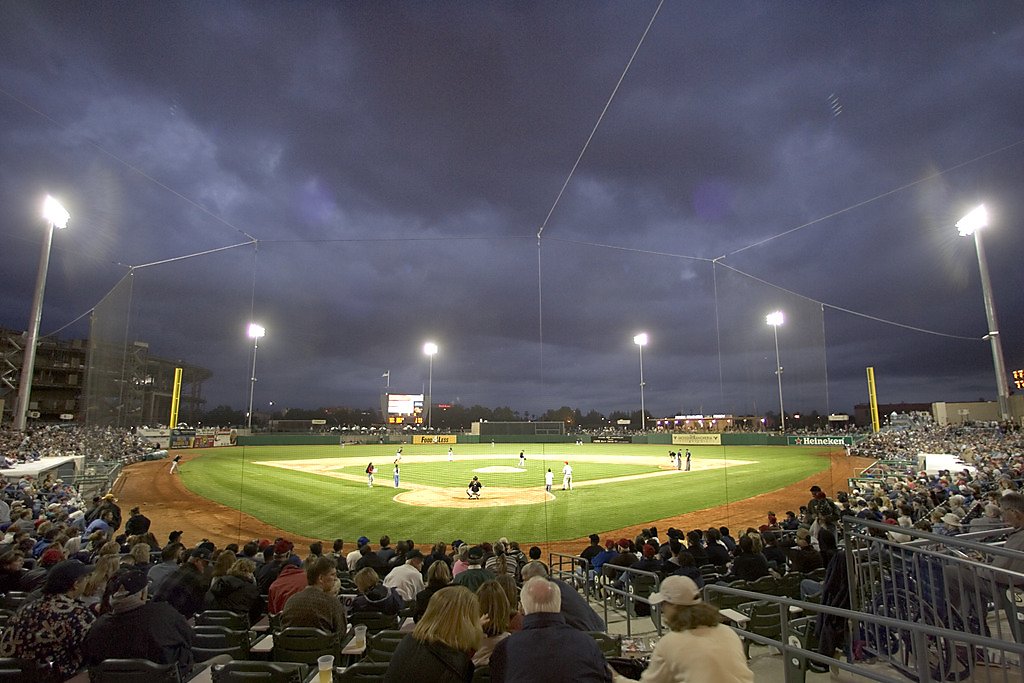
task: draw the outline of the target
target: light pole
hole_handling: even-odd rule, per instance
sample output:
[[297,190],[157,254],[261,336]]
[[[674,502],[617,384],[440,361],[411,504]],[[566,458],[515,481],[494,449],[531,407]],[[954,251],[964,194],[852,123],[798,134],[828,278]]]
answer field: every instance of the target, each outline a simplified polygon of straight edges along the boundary
[[265,328],[257,323],[250,323],[248,327],[248,336],[253,339],[254,346],[253,351],[253,359],[250,386],[250,390],[249,407],[247,419],[247,429],[251,431],[252,427],[254,391],[256,380],[256,359],[258,347],[258,340],[265,335]]
[[646,419],[644,397],[644,388],[645,384],[643,374],[643,348],[648,342],[649,338],[647,333],[640,333],[634,336],[633,341],[639,348],[640,374],[641,415],[641,432],[645,429],[646,423]]
[[1009,389],[991,284],[989,273],[981,236],[981,229],[988,225],[988,216],[984,205],[979,205],[955,224],[960,236],[969,236],[973,234],[979,266],[985,309],[989,331],[986,338],[990,341],[997,384],[998,400],[1002,420],[1006,421],[1010,419],[1009,402]]
[[36,352],[50,252],[54,228],[65,229],[70,215],[57,200],[47,194],[43,206],[43,217],[48,225],[41,252],[23,361],[15,411],[13,428],[18,431],[25,430],[33,377]]
[[780,360],[777,331],[778,327],[783,324],[784,318],[782,311],[774,311],[766,316],[766,323],[773,328],[775,342],[776,358],[776,372],[778,379],[778,384],[780,407],[781,425],[781,429],[784,434],[785,430],[785,419],[781,378],[783,370]]
[[434,356],[438,351],[438,347],[436,343],[430,342],[426,342],[423,347],[423,351],[429,358],[428,383],[427,410],[428,416],[428,429],[432,429],[432,361]]

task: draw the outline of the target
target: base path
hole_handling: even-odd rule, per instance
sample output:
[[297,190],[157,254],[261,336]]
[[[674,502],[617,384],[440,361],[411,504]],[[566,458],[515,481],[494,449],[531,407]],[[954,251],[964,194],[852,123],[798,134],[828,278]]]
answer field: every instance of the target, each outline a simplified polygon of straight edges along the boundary
[[[329,542],[333,539],[310,539],[269,525],[249,515],[194,494],[185,488],[179,476],[169,474],[170,459],[137,463],[126,467],[113,490],[123,511],[138,505],[153,522],[152,529],[159,542],[164,542],[171,530],[183,530],[183,542],[191,547],[205,537],[220,546],[230,543],[242,543],[254,539],[288,538],[300,546],[300,555],[306,551],[302,544],[317,540]],[[787,510],[796,511],[810,499],[809,487],[816,484],[831,495],[846,488],[847,480],[873,463],[871,459],[845,456],[842,450],[821,457],[830,459],[830,469],[781,489],[715,508],[698,511],[615,530],[601,531],[599,520],[595,520],[595,529],[605,538],[635,537],[643,527],[657,526],[661,534],[670,526],[682,529],[728,526],[736,536],[748,527],[757,527],[765,523],[767,511],[772,510],[781,518]],[[539,539],[518,539],[523,548],[536,544],[546,552],[579,552],[589,543],[584,538],[549,543]],[[203,454],[190,451],[178,451],[183,455],[182,465]],[[487,503],[487,497],[476,501],[465,500],[466,507]],[[351,548],[351,539],[347,539],[346,548]],[[401,535],[401,529],[396,529],[393,534]],[[456,493],[464,497],[464,489]],[[484,491],[488,496],[493,489]]]

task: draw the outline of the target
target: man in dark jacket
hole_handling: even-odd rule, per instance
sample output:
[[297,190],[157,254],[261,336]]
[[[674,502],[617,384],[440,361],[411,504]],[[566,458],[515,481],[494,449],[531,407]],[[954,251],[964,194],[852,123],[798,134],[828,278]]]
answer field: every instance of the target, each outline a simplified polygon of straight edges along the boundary
[[203,546],[191,551],[189,558],[172,574],[164,580],[153,600],[160,602],[167,602],[188,620],[203,609],[205,598],[210,583],[205,575],[205,571],[210,562],[211,552]]
[[521,594],[522,603],[525,614],[522,630],[501,641],[496,647],[490,658],[490,679],[499,683],[506,681],[547,683],[610,682],[612,678],[609,668],[596,642],[592,637],[569,626],[560,612],[562,594],[555,583],[543,577],[534,577],[524,583]]
[[88,632],[83,645],[86,665],[95,665],[106,659],[141,658],[160,664],[176,663],[183,681],[193,666],[192,644],[192,630],[185,618],[169,604],[164,602],[147,602],[147,577],[143,572],[131,571],[115,577],[108,586],[112,611],[100,617]]
[[130,536],[135,535],[144,535],[150,530],[151,522],[149,518],[142,514],[139,507],[135,507],[131,509],[129,518],[125,525],[125,533]]

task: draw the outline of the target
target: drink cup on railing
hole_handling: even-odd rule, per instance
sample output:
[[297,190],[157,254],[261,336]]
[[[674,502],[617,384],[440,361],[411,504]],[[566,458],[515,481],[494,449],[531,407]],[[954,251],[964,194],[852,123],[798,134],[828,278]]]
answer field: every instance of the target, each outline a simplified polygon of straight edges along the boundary
[[333,683],[333,677],[334,655],[325,655],[320,657],[317,660],[319,674],[318,683]]
[[360,647],[364,647],[366,643],[367,627],[366,625],[356,625],[354,628],[354,640],[356,645]]

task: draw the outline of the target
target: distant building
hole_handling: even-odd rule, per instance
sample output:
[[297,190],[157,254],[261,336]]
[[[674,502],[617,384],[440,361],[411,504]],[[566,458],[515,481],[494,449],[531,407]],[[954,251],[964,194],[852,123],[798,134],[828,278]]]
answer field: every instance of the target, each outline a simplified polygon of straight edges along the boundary
[[[29,421],[56,422],[61,420],[96,425],[130,426],[163,424],[169,420],[175,368],[183,368],[182,389],[179,407],[179,420],[193,422],[206,400],[201,396],[203,383],[213,375],[210,370],[178,361],[172,361],[149,355],[149,345],[144,342],[133,342],[126,353],[119,353],[116,363],[90,365],[89,341],[85,339],[62,340],[44,336],[38,342],[29,407]],[[3,423],[10,422],[15,408],[26,337],[24,332],[0,328],[0,403]]]
[[[878,410],[879,418],[884,422],[887,417],[893,413],[902,414],[908,414],[918,412],[932,413],[932,403],[896,403],[892,404],[878,404]],[[866,403],[854,405],[854,424],[860,427],[869,427],[871,424],[870,405]]]

